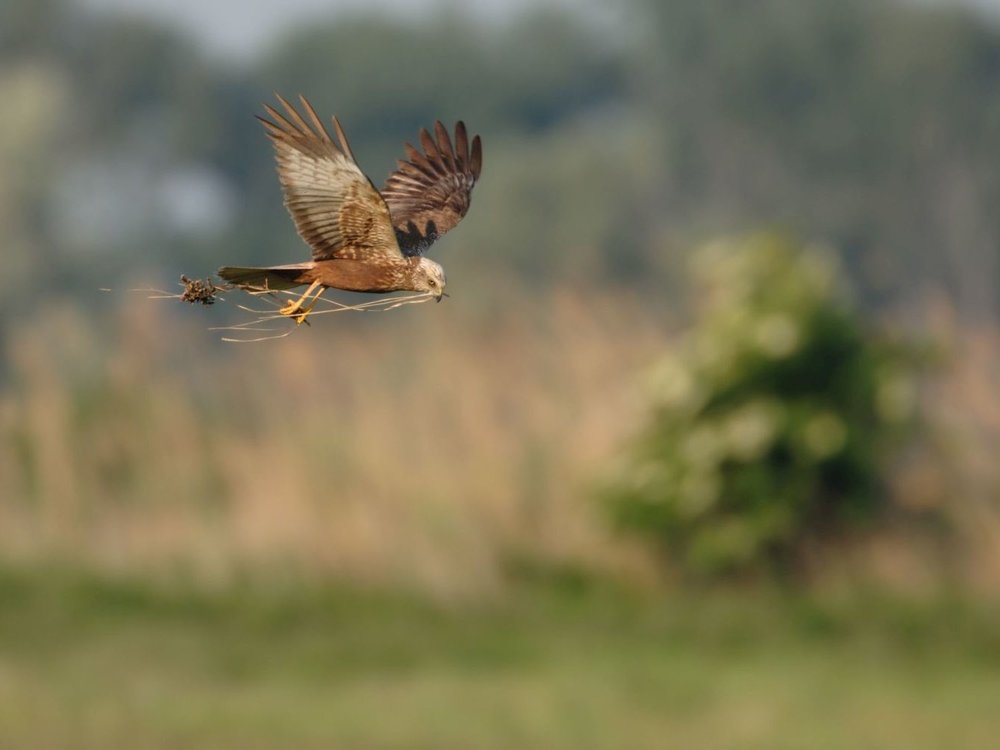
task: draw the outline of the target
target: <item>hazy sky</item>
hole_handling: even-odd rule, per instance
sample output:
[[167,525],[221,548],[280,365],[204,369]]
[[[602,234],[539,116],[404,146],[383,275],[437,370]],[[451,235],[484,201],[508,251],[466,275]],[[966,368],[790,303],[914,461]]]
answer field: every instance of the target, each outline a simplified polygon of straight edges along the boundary
[[[171,21],[193,31],[222,53],[251,54],[290,26],[312,18],[333,16],[362,9],[413,16],[442,7],[453,7],[471,15],[496,19],[506,18],[527,7],[541,5],[536,0],[75,0],[86,6],[147,14]],[[550,5],[594,7],[594,0],[547,0]]]
[[[450,6],[481,17],[496,19],[507,18],[524,8],[540,4],[537,0],[76,0],[87,6],[149,14],[178,24],[194,32],[221,54],[251,55],[291,25],[316,17],[329,17],[337,14],[364,9],[416,16],[431,9]],[[974,5],[1000,14],[1000,0],[910,0],[914,2],[949,3]],[[551,4],[592,10],[603,3],[593,0],[547,0]]]

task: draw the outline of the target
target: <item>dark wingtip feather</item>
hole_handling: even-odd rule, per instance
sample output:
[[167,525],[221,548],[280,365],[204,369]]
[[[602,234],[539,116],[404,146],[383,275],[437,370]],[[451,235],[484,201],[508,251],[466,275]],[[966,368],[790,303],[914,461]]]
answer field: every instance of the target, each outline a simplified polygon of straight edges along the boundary
[[455,169],[455,154],[453,146],[447,130],[443,124],[438,119],[434,126],[439,151],[443,160],[450,169]]
[[456,125],[455,130],[455,152],[460,167],[464,170],[467,166],[469,162],[469,149],[467,133],[465,125],[463,121],[459,120]]
[[333,125],[342,150],[351,161],[357,163],[352,151],[345,133],[337,116],[335,114],[332,118]]
[[481,139],[479,135],[477,135],[473,138],[470,168],[474,177],[478,180],[481,172],[482,162],[482,150]]
[[433,159],[437,158],[438,154],[437,147],[430,134],[425,127],[420,129],[419,136],[421,145],[427,155]]
[[272,142],[276,144],[282,141],[287,137],[285,131],[278,125],[264,117],[255,114],[256,119],[261,123],[265,130],[265,134]]
[[[275,129],[274,136],[286,139],[290,137],[294,137],[297,133],[297,127],[273,107],[264,103],[265,112],[275,121],[271,124]],[[265,122],[263,118],[258,118]]]
[[413,145],[408,142],[404,143],[404,150],[406,153],[408,159],[412,161],[419,153],[419,152]]
[[[313,135],[318,136],[322,138],[323,133],[313,133],[312,130],[296,109],[287,101],[280,97],[279,100],[287,111],[288,115],[294,123],[298,135],[302,137],[307,137]],[[300,94],[300,99],[305,102],[304,97]]]
[[275,95],[279,102],[284,108],[288,114],[294,117],[298,115],[297,114],[293,106],[284,98],[276,92]]
[[332,142],[326,129],[315,110],[303,94],[299,94],[299,99],[303,108],[304,108],[312,123],[312,129],[324,142],[332,145]]

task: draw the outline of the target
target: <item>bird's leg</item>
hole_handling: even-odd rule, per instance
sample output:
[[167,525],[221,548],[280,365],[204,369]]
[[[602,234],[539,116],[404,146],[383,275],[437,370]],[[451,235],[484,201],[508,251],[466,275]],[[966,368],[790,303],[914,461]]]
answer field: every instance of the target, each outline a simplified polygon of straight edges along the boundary
[[299,298],[290,301],[283,307],[279,311],[280,314],[289,316],[297,313],[302,308],[306,301],[320,285],[320,282],[314,280],[308,288]]
[[303,322],[308,324],[307,318],[316,305],[319,299],[325,291],[325,287],[321,286],[319,290],[312,299],[308,307],[302,308],[295,316],[296,324],[300,326]]

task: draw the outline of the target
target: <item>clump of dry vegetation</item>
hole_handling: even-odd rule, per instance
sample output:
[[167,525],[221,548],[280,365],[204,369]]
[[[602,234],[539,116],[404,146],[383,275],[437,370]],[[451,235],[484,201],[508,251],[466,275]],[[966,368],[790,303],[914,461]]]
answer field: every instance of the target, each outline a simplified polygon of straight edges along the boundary
[[180,281],[185,290],[179,295],[182,301],[194,304],[197,303],[204,305],[213,305],[217,300],[218,294],[226,289],[216,284],[211,278],[201,279],[192,279],[182,274]]

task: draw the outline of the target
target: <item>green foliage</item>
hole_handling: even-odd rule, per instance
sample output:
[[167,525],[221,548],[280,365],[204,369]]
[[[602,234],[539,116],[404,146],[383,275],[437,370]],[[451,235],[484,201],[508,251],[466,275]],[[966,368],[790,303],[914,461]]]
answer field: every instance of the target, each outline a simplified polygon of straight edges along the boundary
[[693,257],[694,284],[700,295],[696,324],[678,347],[655,364],[648,384],[653,416],[611,492],[612,508],[621,524],[657,537],[685,571],[697,574],[733,573],[789,564],[809,541],[836,533],[847,525],[876,519],[888,506],[879,482],[896,435],[910,419],[914,400],[913,371],[905,352],[868,334],[858,317],[837,297],[835,266],[823,252],[799,247],[779,237],[762,235],[706,246]]
[[773,596],[763,592],[640,598],[600,587],[574,593],[536,583],[495,602],[432,604],[404,592],[327,587],[286,579],[201,588],[179,580],[152,582],[145,576],[110,580],[56,567],[21,571],[0,568],[0,748],[103,750],[107,748],[364,748],[372,750],[459,748],[532,750],[786,748],[935,750],[942,747],[983,748],[995,745],[997,656],[1000,652],[1000,611],[950,598],[921,605],[868,595],[841,600]]

